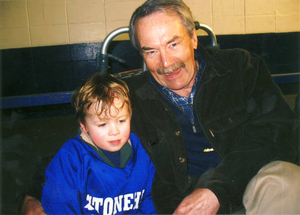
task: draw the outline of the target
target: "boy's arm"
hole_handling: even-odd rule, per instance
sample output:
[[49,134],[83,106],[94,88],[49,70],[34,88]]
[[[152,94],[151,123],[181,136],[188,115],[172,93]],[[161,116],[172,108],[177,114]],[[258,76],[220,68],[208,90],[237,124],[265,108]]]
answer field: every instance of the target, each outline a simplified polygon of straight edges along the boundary
[[155,170],[154,166],[152,162],[150,162],[149,165],[149,172],[147,185],[146,190],[143,197],[143,200],[140,206],[139,207],[139,212],[142,214],[156,214],[152,198],[151,189],[152,189],[152,185],[154,177]]
[[81,201],[78,195],[77,172],[81,164],[77,154],[76,155],[76,150],[72,150],[71,146],[73,146],[71,142],[71,145],[60,149],[47,168],[45,175],[46,180],[43,188],[41,202],[44,209],[47,214],[82,214],[81,205]]

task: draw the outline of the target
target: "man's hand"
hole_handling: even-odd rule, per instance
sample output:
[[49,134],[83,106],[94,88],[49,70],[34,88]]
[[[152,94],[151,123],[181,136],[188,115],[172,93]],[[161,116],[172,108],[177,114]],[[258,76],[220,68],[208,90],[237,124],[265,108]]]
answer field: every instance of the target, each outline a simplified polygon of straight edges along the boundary
[[31,215],[46,215],[42,206],[40,202],[34,198],[30,196],[26,196],[23,202],[22,209],[21,207],[21,212],[22,214]]
[[177,208],[174,213],[174,215],[178,215],[185,214],[183,215],[207,214],[211,215],[217,213],[219,209],[220,205],[218,200],[214,193],[210,190],[205,188],[199,188],[189,195],[181,202]]

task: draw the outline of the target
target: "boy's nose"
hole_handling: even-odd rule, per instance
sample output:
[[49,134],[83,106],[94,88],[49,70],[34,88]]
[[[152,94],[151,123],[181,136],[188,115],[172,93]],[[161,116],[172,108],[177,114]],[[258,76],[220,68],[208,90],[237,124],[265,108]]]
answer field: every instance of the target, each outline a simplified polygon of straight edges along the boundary
[[110,132],[109,130],[109,135],[116,135],[120,133],[120,131],[117,125],[111,125]]

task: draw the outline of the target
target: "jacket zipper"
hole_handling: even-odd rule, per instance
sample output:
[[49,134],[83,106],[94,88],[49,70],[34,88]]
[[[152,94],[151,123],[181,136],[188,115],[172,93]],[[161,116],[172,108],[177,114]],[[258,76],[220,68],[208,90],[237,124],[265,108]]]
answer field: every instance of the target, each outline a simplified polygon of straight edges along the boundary
[[[192,129],[195,134],[197,131],[196,127],[194,123],[194,121],[190,120],[190,119],[185,112],[178,107],[178,106],[173,103],[173,101],[166,96],[165,97],[164,93],[161,93],[159,89],[158,91],[159,93],[168,100],[169,100],[172,105],[174,105],[174,107],[180,110],[188,119],[191,123],[192,125]],[[193,115],[193,104],[191,105],[192,113]],[[166,107],[169,111],[171,109],[168,107],[167,106],[169,105],[166,105],[165,109]]]
[[[223,157],[216,149],[214,145],[212,139],[211,141],[211,137],[214,138],[215,136],[213,132],[209,127],[208,131],[210,132],[210,136],[208,133],[204,128],[203,130],[203,125],[197,114],[196,117],[197,117],[201,128],[204,133],[204,134],[208,141],[211,145],[212,147],[222,159]],[[195,94],[195,98],[194,96],[195,100],[197,97],[197,93],[198,95],[201,91],[204,85],[205,85],[210,82],[213,78],[212,76],[209,80],[201,84],[200,88]],[[196,111],[196,107],[195,105],[195,109]]]
[[[196,133],[197,133],[197,131],[194,121],[192,121],[189,119],[192,125],[193,132]],[[190,107],[192,111],[193,117],[194,119],[195,117],[193,111],[193,103]],[[189,118],[188,115],[187,117]]]

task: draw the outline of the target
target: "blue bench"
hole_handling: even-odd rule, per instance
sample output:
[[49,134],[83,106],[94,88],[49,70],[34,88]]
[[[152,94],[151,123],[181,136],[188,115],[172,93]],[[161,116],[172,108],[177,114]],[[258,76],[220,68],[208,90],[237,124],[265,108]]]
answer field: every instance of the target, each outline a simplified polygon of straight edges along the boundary
[[[69,92],[61,92],[45,94],[30,95],[26,95],[9,97],[4,97],[0,98],[0,108],[3,109],[11,108],[26,107],[34,106],[49,105],[61,104],[70,103],[72,93],[71,91]],[[278,74],[272,75],[273,78],[275,83],[279,85],[283,84],[287,84],[298,83],[300,79],[300,73],[291,73],[289,74]]]

